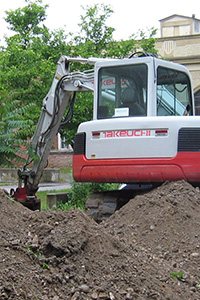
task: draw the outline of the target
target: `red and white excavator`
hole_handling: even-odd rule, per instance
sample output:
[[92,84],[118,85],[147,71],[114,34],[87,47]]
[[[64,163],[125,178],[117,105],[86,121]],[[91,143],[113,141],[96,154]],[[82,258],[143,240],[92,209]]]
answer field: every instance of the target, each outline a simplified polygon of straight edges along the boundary
[[[75,137],[73,163],[73,178],[79,182],[123,183],[136,184],[157,184],[167,181],[185,180],[197,186],[200,181],[200,116],[195,116],[194,102],[192,88],[191,77],[187,68],[182,65],[160,59],[154,55],[144,54],[139,56],[134,55],[126,59],[80,58],[61,57],[58,62],[57,70],[50,89],[43,101],[42,112],[38,124],[31,142],[31,146],[38,157],[31,170],[27,169],[29,161],[19,173],[19,187],[12,193],[14,198],[20,202],[37,206],[38,198],[34,195],[38,189],[38,185],[44,169],[47,163],[49,153],[60,126],[68,102],[72,108],[75,97],[70,96],[77,92],[94,91],[93,120],[81,124]],[[86,63],[94,66],[92,70],[69,72],[70,62]]]

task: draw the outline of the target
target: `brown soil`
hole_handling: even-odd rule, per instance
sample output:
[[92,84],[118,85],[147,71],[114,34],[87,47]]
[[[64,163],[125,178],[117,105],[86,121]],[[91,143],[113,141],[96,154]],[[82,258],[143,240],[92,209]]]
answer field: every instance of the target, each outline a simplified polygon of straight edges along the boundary
[[166,183],[151,192],[136,197],[106,221],[100,224],[96,223],[80,210],[32,212],[21,205],[9,199],[4,191],[0,189],[0,299],[62,300],[99,299],[99,300],[138,299],[196,300],[200,299],[200,191],[184,181],[176,183]]

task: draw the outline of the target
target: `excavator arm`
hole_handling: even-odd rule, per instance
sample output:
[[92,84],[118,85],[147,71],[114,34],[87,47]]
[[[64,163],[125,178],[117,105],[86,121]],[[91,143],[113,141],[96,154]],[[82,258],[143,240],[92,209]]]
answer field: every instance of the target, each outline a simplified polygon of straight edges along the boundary
[[[61,56],[58,62],[56,72],[50,89],[43,101],[42,111],[34,134],[31,140],[30,147],[31,148],[35,158],[29,157],[26,163],[22,169],[18,170],[18,185],[17,189],[10,192],[14,199],[22,203],[26,206],[34,210],[40,208],[40,202],[35,193],[37,192],[40,180],[44,170],[47,165],[48,157],[56,136],[61,125],[63,116],[66,110],[67,104],[75,101],[75,93],[78,92],[93,91],[94,79],[94,69],[83,71],[70,72],[70,62],[76,62],[94,65],[96,61],[95,58],[83,59],[85,58],[73,58],[65,56]],[[31,170],[27,167],[32,163]]]

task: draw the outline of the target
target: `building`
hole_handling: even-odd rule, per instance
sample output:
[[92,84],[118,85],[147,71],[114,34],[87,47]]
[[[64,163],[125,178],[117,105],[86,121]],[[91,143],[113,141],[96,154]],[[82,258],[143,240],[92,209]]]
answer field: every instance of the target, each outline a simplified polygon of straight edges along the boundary
[[179,15],[173,15],[168,17],[161,20],[160,19],[161,31],[161,37],[165,38],[168,37],[177,36],[175,37],[182,36],[189,36],[197,34],[200,34],[200,20],[196,19],[194,14],[192,17],[187,17]]
[[160,20],[160,26],[161,38],[158,39],[156,46],[160,56],[168,60],[176,62],[185,65],[189,70],[192,76],[196,110],[196,114],[200,114],[200,20],[194,17],[196,16],[192,14],[192,17],[187,17],[180,15],[175,14]]

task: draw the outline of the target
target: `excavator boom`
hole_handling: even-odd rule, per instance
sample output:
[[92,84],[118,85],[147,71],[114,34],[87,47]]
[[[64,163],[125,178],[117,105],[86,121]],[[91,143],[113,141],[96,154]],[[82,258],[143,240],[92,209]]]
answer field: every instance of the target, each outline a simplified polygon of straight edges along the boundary
[[[71,58],[62,55],[58,62],[56,71],[50,90],[43,100],[42,111],[34,134],[31,140],[30,146],[36,158],[31,169],[28,169],[28,165],[32,162],[32,158],[30,156],[27,162],[22,169],[18,170],[19,183],[16,191],[12,190],[11,195],[17,200],[21,202],[25,205],[33,209],[37,209],[39,206],[39,200],[35,194],[37,192],[40,179],[47,164],[49,154],[61,124],[67,106],[70,101],[74,101],[76,92],[93,91],[94,75],[94,69],[83,71],[70,72],[70,62],[77,62],[91,64],[95,64],[95,59]],[[73,92],[75,96],[72,96]]]

